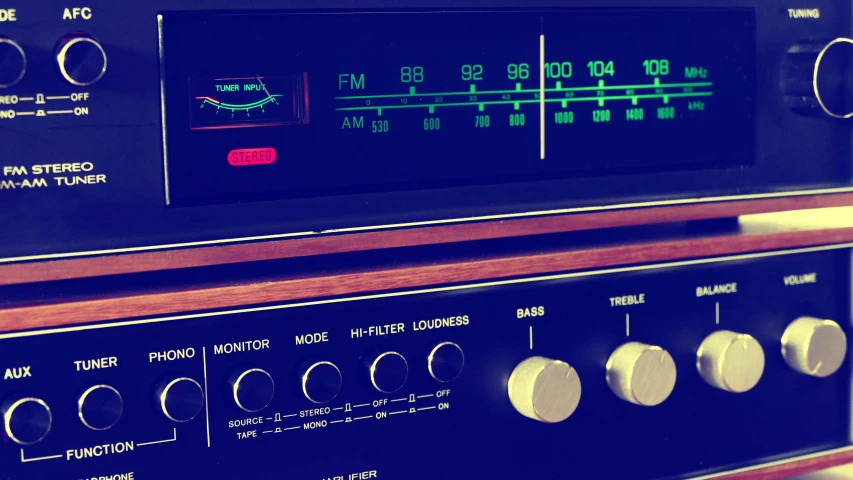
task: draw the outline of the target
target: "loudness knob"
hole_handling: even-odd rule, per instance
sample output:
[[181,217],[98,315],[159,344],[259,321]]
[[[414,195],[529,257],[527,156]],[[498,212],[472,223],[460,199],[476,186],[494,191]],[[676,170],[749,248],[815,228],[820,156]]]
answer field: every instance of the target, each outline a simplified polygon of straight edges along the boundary
[[526,417],[547,423],[557,423],[567,419],[575,410],[579,404],[581,393],[581,383],[577,372],[565,362],[537,356],[528,358],[517,365],[510,376],[508,383],[508,390],[510,401],[517,411]]
[[789,324],[782,337],[782,354],[787,364],[796,371],[817,377],[826,377],[838,370],[845,358],[846,354],[847,342],[845,333],[837,323],[831,320],[825,320],[809,317],[801,317]]
[[782,87],[786,104],[797,111],[808,114],[818,114],[822,112],[831,117],[844,119],[853,117],[853,65],[853,40],[846,38],[838,38],[831,41],[809,41],[796,44],[789,49],[783,66]]
[[200,413],[204,404],[205,398],[204,392],[200,384],[196,381],[187,377],[179,377],[165,383],[159,388],[156,396],[156,400],[161,411],[167,418],[175,422],[181,423],[190,421]]
[[464,354],[462,349],[458,344],[451,342],[442,342],[434,347],[430,352],[428,356],[428,370],[431,377],[439,382],[446,383],[455,380],[462,372],[465,362]]
[[676,365],[668,352],[659,347],[636,342],[629,342],[616,349],[610,356],[606,365],[606,380],[612,391],[619,397],[629,402],[643,406],[655,406],[666,400],[674,388],[676,380]]
[[69,83],[76,86],[89,86],[99,81],[105,73],[107,68],[107,56],[101,45],[94,39],[86,35],[74,34],[65,37],[60,40],[55,49],[55,60],[62,76]]
[[5,88],[10,87],[18,83],[26,73],[27,61],[26,55],[22,48],[14,41],[8,38],[0,36],[0,88]]
[[765,359],[762,347],[752,336],[725,330],[721,330],[708,335],[701,344],[697,352],[697,369],[704,380],[709,384],[720,389],[734,393],[743,393],[753,388],[761,378],[764,369]]
[[19,445],[33,445],[43,440],[51,430],[52,422],[52,416],[51,411],[47,404],[41,399],[32,397],[22,397],[4,404],[2,409],[5,436]]
[[335,398],[338,394],[342,385],[342,376],[340,371],[336,365],[328,361],[319,361],[308,364],[302,369],[299,377],[300,387],[301,391],[309,401],[318,404],[322,404],[327,403]]

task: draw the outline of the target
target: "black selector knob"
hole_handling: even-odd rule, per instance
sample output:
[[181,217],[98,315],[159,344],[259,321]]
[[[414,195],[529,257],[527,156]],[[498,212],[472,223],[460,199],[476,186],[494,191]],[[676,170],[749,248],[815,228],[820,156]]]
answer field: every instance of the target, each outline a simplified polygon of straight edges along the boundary
[[368,353],[363,360],[366,374],[369,382],[376,390],[382,393],[392,393],[401,389],[405,383],[408,377],[408,363],[400,353],[392,351],[377,351]]
[[342,383],[342,376],[340,371],[336,365],[328,361],[316,361],[314,362],[306,362],[300,370],[299,381],[299,387],[307,399],[312,402],[318,404],[322,404],[327,403],[335,398],[339,393]]
[[233,398],[238,407],[247,412],[257,412],[267,407],[272,400],[275,390],[274,382],[270,374],[262,369],[253,368],[244,371],[236,372],[229,378],[232,388]]
[[101,45],[90,36],[76,34],[63,37],[57,45],[55,51],[55,59],[62,77],[71,84],[77,86],[89,86],[100,80],[106,72],[107,66],[107,56]]
[[114,388],[108,385],[96,385],[87,389],[78,399],[78,416],[83,424],[87,427],[93,430],[106,430],[113,427],[117,423],[121,417],[123,412],[123,400],[119,392]]
[[188,377],[178,377],[162,384],[162,385],[157,391],[156,401],[160,409],[165,416],[172,421],[181,423],[190,421],[200,413],[205,401],[204,391],[198,382]]
[[49,407],[42,399],[31,397],[23,397],[4,403],[2,410],[4,425],[4,433],[7,438],[20,445],[33,445],[43,440],[50,431],[52,424],[52,415]]
[[27,63],[26,55],[22,48],[14,41],[8,38],[0,36],[0,88],[5,88],[10,87],[18,83],[25,76]]
[[853,40],[846,38],[838,38],[831,41],[807,41],[796,44],[788,50],[784,64],[781,84],[786,105],[800,113],[812,115],[820,115],[825,114],[833,118],[845,119],[853,117]]
[[452,342],[442,342],[432,349],[428,357],[428,369],[431,377],[440,382],[449,382],[457,378],[460,374],[464,366],[464,354],[460,346]]

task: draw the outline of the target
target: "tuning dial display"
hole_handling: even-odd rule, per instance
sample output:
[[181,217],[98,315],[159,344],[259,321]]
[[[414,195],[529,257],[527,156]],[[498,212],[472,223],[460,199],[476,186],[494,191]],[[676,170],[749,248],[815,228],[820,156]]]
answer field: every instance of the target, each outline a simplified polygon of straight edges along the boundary
[[782,84],[786,103],[797,111],[808,113],[818,113],[822,112],[831,117],[844,119],[853,117],[853,75],[851,75],[851,60],[853,60],[853,40],[846,38],[838,38],[828,42],[807,41],[796,44],[789,49],[783,70]]
[[50,431],[52,424],[52,416],[51,411],[47,404],[41,399],[32,397],[24,397],[4,404],[2,411],[4,422],[4,433],[12,441],[20,445],[33,445],[43,440]]
[[530,357],[517,365],[510,376],[508,383],[508,390],[510,401],[517,411],[526,417],[546,423],[556,423],[566,420],[575,410],[579,404],[581,393],[581,383],[576,371],[569,365],[564,362],[543,357]]
[[78,416],[83,424],[87,427],[93,430],[106,430],[113,427],[119,420],[122,415],[123,409],[123,400],[119,392],[114,388],[108,385],[96,385],[87,389],[78,399],[77,405],[78,409]]
[[751,335],[722,330],[711,334],[704,339],[697,352],[697,369],[704,380],[709,384],[720,389],[734,393],[741,393],[751,390],[758,382],[763,374],[765,359],[762,347]]
[[433,348],[428,357],[428,370],[432,378],[440,382],[446,383],[456,379],[460,375],[465,363],[464,353],[458,344],[451,342],[442,342]]
[[838,370],[845,358],[846,354],[847,342],[845,333],[837,323],[831,320],[826,320],[809,317],[801,317],[789,324],[782,337],[782,354],[787,364],[796,371],[818,377],[826,377]]
[[0,88],[10,87],[16,84],[22,79],[26,72],[27,62],[26,55],[22,48],[14,41],[8,38],[0,37]]
[[158,389],[158,393],[156,398],[160,409],[165,416],[172,421],[181,423],[190,421],[198,415],[201,411],[205,401],[205,394],[200,384],[196,381],[187,377],[178,377],[166,383]]
[[257,412],[262,410],[268,406],[273,398],[275,390],[274,382],[270,374],[264,370],[256,368],[252,368],[244,371],[238,372],[232,375],[230,381],[232,389],[233,399],[238,407],[247,412]]
[[655,406],[667,399],[673,390],[676,380],[676,369],[675,362],[667,351],[659,347],[636,342],[629,342],[616,349],[610,356],[606,365],[606,380],[612,391],[622,399],[635,404],[645,406]]
[[62,77],[71,84],[77,86],[89,86],[99,81],[105,74],[107,67],[107,56],[101,45],[91,37],[82,35],[71,35],[60,40],[55,51],[55,59]]
[[317,404],[322,404],[327,403],[335,398],[338,394],[342,385],[342,376],[340,371],[336,365],[328,361],[318,361],[308,364],[306,368],[301,369],[302,373],[299,377],[300,384],[300,388],[306,398],[310,401]]
[[376,390],[382,393],[392,393],[401,389],[405,383],[408,377],[408,364],[404,357],[399,353],[391,351],[383,351],[381,352],[372,352],[364,358],[364,364],[369,382]]

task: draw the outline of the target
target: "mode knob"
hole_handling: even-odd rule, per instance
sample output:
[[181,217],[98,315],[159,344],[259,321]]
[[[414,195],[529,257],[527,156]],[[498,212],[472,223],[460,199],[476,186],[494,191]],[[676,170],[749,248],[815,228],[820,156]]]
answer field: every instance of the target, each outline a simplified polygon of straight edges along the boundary
[[105,73],[107,68],[107,56],[101,45],[94,39],[89,36],[76,34],[63,37],[57,45],[55,51],[55,59],[62,77],[71,84],[77,86],[89,86],[99,81]]
[[674,361],[668,352],[657,346],[652,346],[637,342],[629,342],[616,349],[609,358],[606,364],[606,379],[610,388],[619,398],[641,406],[655,406],[667,399],[673,390],[676,380],[676,367]]
[[510,376],[508,383],[508,390],[510,401],[517,411],[526,417],[546,423],[557,423],[567,419],[575,410],[579,404],[581,393],[581,383],[577,372],[565,362],[537,356],[528,358],[517,365]]
[[830,117],[844,119],[853,117],[853,75],[851,71],[853,56],[853,40],[846,38],[838,38],[831,41],[809,41],[796,44],[789,49],[783,67],[782,87],[786,104],[798,112],[810,114],[824,113]]
[[342,385],[342,376],[340,371],[336,365],[328,361],[317,361],[312,363],[307,363],[305,367],[300,369],[301,373],[299,376],[299,386],[302,392],[309,401],[318,404],[322,404],[327,403],[335,398],[338,394]]
[[704,381],[713,386],[734,393],[743,393],[753,388],[758,382],[763,374],[765,359],[762,347],[751,335],[722,330],[711,334],[704,339],[697,352],[697,368]]
[[43,440],[50,431],[52,424],[52,416],[50,408],[43,400],[33,397],[22,397],[3,404],[2,412],[4,421],[4,433],[12,441],[20,445],[33,445]]
[[184,377],[178,377],[164,383],[161,387],[157,389],[156,401],[162,413],[170,420],[181,423],[190,421],[198,415],[201,411],[205,401],[205,394],[200,384],[192,378]]
[[108,385],[96,385],[87,389],[78,399],[78,416],[83,424],[87,427],[93,430],[106,430],[113,427],[117,423],[121,417],[123,412],[123,400],[119,392],[114,388]]
[[0,88],[5,88],[10,87],[18,83],[24,76],[26,72],[27,62],[26,55],[22,48],[14,41],[8,38],[0,36]]
[[839,369],[845,358],[847,345],[846,336],[840,325],[833,321],[808,317],[801,317],[789,324],[782,337],[782,354],[787,364],[796,371],[817,377],[827,377]]
[[428,357],[428,370],[432,378],[440,382],[445,383],[454,380],[460,375],[465,363],[464,353],[458,344],[451,342],[442,342],[432,349]]
[[252,368],[241,372],[237,372],[231,376],[230,381],[232,389],[233,398],[238,407],[247,412],[257,412],[267,407],[273,399],[275,388],[274,382],[270,374],[264,370],[256,368]]
[[400,353],[392,351],[382,351],[378,352],[371,352],[364,357],[363,362],[368,380],[373,387],[378,391],[382,393],[392,393],[401,389],[405,383],[408,377],[408,364],[405,358]]

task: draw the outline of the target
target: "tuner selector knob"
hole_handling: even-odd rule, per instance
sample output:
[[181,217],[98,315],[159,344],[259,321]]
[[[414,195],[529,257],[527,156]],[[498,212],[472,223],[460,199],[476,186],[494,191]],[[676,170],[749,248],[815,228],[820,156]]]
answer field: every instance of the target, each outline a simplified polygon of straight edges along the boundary
[[123,399],[119,392],[114,388],[108,385],[96,385],[87,389],[78,399],[78,416],[83,424],[87,427],[93,430],[106,430],[113,427],[121,418],[123,410]]
[[55,59],[60,73],[65,80],[74,86],[89,86],[99,81],[105,73],[107,68],[107,56],[102,46],[93,38],[83,35],[70,35],[60,40],[55,49]]
[[848,38],[838,38],[831,41],[808,41],[799,43],[789,48],[783,68],[782,87],[786,104],[798,112],[809,114],[817,114],[824,113],[830,117],[844,119],[853,117],[853,52],[853,40]]
[[184,377],[178,377],[164,383],[157,390],[156,400],[160,410],[168,419],[179,423],[188,422],[197,416],[201,411],[205,401],[205,394],[200,384],[192,378]]
[[449,382],[455,380],[461,373],[465,363],[465,359],[463,351],[458,344],[451,342],[442,342],[434,347],[430,352],[428,356],[428,370],[431,377],[436,380],[443,383]]
[[342,385],[342,376],[340,371],[334,363],[327,361],[315,361],[317,362],[306,363],[306,366],[300,369],[299,382],[299,388],[307,399],[312,402],[318,404],[322,404],[327,403],[335,398],[338,394]]
[[0,88],[5,88],[10,87],[18,83],[22,79],[26,72],[27,60],[25,52],[15,41],[5,37],[0,36]]
[[270,374],[264,370],[256,368],[252,368],[244,371],[238,372],[232,375],[230,379],[232,390],[233,398],[237,406],[243,410],[250,413],[261,411],[269,405],[273,398],[275,390],[274,382]]
[[616,395],[626,401],[643,406],[655,406],[667,399],[673,390],[676,382],[676,365],[670,354],[661,348],[637,342],[629,342],[616,349],[609,358],[606,365],[606,379],[609,386]]
[[826,320],[809,317],[801,317],[789,324],[781,338],[783,358],[790,367],[799,372],[817,377],[827,377],[839,369],[845,358],[847,345],[846,336],[840,325],[831,320]]
[[763,349],[756,339],[749,335],[725,330],[721,330],[708,335],[701,344],[697,352],[697,368],[702,378],[709,384],[720,389],[734,393],[743,393],[753,388],[759,381],[763,373],[765,361]]
[[365,356],[363,362],[369,383],[378,391],[382,393],[392,393],[401,389],[405,383],[408,377],[408,364],[405,358],[400,353],[392,351],[381,351],[379,352],[372,352]]
[[557,423],[567,419],[575,410],[579,404],[581,393],[581,384],[578,374],[571,366],[564,362],[543,357],[530,357],[517,365],[510,376],[508,383],[508,390],[510,401],[517,411],[526,417],[546,423]]
[[43,400],[33,397],[22,397],[4,404],[2,410],[4,422],[4,435],[19,445],[33,445],[43,440],[50,431],[52,424],[52,416],[50,408]]

